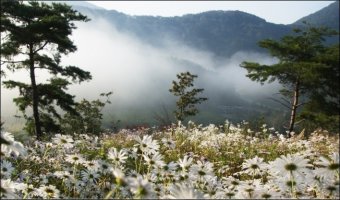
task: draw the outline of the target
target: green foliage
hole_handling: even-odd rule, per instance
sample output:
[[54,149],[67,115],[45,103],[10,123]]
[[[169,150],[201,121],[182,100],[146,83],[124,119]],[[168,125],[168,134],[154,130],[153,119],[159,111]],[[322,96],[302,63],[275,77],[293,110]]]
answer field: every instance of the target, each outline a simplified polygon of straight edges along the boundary
[[277,80],[284,85],[294,85],[295,79],[300,79],[303,85],[308,86],[315,83],[315,81],[319,79],[322,74],[316,73],[323,69],[327,69],[329,67],[319,59],[318,56],[326,51],[327,47],[322,45],[323,37],[331,35],[335,35],[336,33],[325,28],[318,28],[310,27],[306,30],[295,29],[296,35],[291,35],[283,37],[280,42],[268,39],[259,42],[261,47],[268,49],[273,56],[279,59],[279,63],[268,66],[269,65],[261,65],[257,63],[247,62],[243,62],[241,66],[247,69],[248,73],[247,77],[254,81],[258,81],[262,84],[267,81],[270,82]]
[[338,133],[339,131],[339,117],[340,103],[339,105],[340,97],[340,84],[339,79],[340,73],[339,58],[340,60],[339,49],[339,45],[335,45],[327,48],[325,52],[317,57],[318,60],[327,64],[327,68],[322,69],[322,77],[320,77],[319,81],[314,83],[312,93],[310,96],[310,100],[304,107],[301,114],[301,118],[307,119],[305,126],[307,126],[310,130],[318,128],[323,128],[333,132]]
[[[324,112],[328,114],[335,114],[330,112],[326,111],[325,107],[332,107],[333,112],[335,110],[339,111],[339,82],[339,67],[338,63],[339,55],[338,45],[333,47],[324,46],[323,42],[325,37],[330,36],[337,35],[338,33],[327,28],[319,28],[308,26],[306,30],[298,29],[295,30],[295,35],[289,35],[282,38],[280,42],[268,39],[264,40],[259,43],[261,47],[268,49],[273,56],[279,59],[278,63],[271,65],[262,65],[258,63],[250,62],[243,62],[240,66],[248,70],[247,76],[252,80],[263,84],[267,81],[270,83],[274,81],[278,81],[285,88],[279,92],[283,95],[282,101],[277,101],[291,110],[290,132],[293,130],[297,108],[305,104],[314,104],[316,103],[323,106],[319,106],[320,110],[315,112]],[[303,96],[307,101],[300,103],[300,96]],[[308,110],[313,109],[310,105]]]
[[[76,46],[72,42],[69,37],[75,28],[74,21],[88,21],[88,18],[74,10],[65,4],[52,3],[52,6],[34,1],[23,3],[19,1],[1,1],[1,33],[2,37],[1,46],[1,65],[14,72],[24,69],[28,71],[31,82],[27,83],[12,80],[2,81],[5,87],[11,89],[18,88],[21,95],[13,100],[27,121],[26,128],[30,133],[35,132],[38,138],[42,136],[42,132],[56,132],[60,131],[60,125],[56,122],[62,118],[56,110],[55,106],[59,106],[62,110],[76,114],[75,107],[74,97],[66,92],[67,88],[71,83],[68,79],[79,83],[88,80],[92,78],[89,72],[84,71],[77,67],[73,66],[60,66],[60,59],[62,54],[66,55],[77,50]],[[46,83],[37,83],[36,78],[37,70],[44,70],[50,73],[53,77],[49,79]],[[26,109],[31,108],[33,112],[33,116],[26,116]]]
[[190,90],[189,88],[194,87],[193,82],[196,77],[197,79],[197,75],[192,75],[191,73],[187,72],[185,73],[181,73],[176,75],[179,80],[179,82],[173,81],[173,85],[171,89],[169,89],[170,92],[179,97],[178,101],[176,102],[177,108],[178,109],[174,112],[176,116],[177,120],[182,121],[185,117],[189,116],[193,116],[197,114],[198,110],[195,106],[196,104],[200,104],[205,101],[207,100],[207,98],[201,97],[196,97],[199,93],[203,93],[204,89],[197,89],[195,88]]
[[80,134],[83,133],[87,133],[98,134],[102,131],[101,126],[101,122],[103,114],[101,112],[104,106],[111,103],[108,97],[113,93],[111,92],[107,93],[103,93],[99,95],[108,98],[104,101],[99,99],[91,101],[91,102],[85,99],[78,103],[75,107],[76,114],[71,112],[65,114],[61,122],[62,131],[67,134],[74,133]]

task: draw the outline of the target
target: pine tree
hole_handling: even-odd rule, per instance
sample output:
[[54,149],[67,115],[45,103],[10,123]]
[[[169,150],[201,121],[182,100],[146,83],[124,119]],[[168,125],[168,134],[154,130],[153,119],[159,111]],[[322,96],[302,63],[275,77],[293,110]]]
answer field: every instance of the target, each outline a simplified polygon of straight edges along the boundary
[[[330,48],[323,44],[324,38],[328,36],[336,35],[336,32],[328,29],[320,27],[320,28],[308,26],[306,29],[294,29],[295,34],[293,35],[284,36],[281,41],[267,40],[260,41],[260,46],[269,50],[272,56],[278,58],[279,62],[272,65],[262,65],[258,63],[250,62],[244,62],[240,65],[248,71],[247,77],[254,81],[257,81],[263,84],[267,81],[270,83],[276,80],[284,87],[280,92],[284,97],[280,100],[275,100],[288,108],[291,112],[288,130],[292,132],[296,123],[296,120],[298,108],[309,102],[310,98],[314,95],[323,93],[323,95],[333,98],[337,95],[338,89],[332,87],[330,82],[337,81],[336,77],[340,75],[331,76],[325,75],[334,70],[334,66],[322,58]],[[305,98],[306,102],[301,102],[301,97]],[[323,88],[323,84],[328,85],[327,89]]]
[[179,80],[179,82],[173,81],[173,85],[171,89],[169,89],[170,92],[179,97],[178,101],[176,102],[177,108],[176,112],[175,110],[174,112],[176,117],[178,121],[182,121],[185,117],[189,116],[193,116],[197,114],[198,110],[195,106],[196,104],[200,104],[205,101],[207,100],[207,98],[201,97],[196,97],[199,93],[203,93],[204,89],[196,89],[196,88],[189,90],[189,88],[194,87],[193,83],[194,79],[198,77],[197,75],[192,75],[191,73],[187,72],[185,73],[181,73],[176,75]]
[[326,47],[326,51],[318,56],[317,59],[320,62],[327,64],[328,67],[323,69],[320,72],[322,75],[318,81],[313,84],[309,99],[309,100],[303,108],[299,117],[300,119],[305,119],[304,124],[311,129],[322,128],[332,132],[339,133],[340,101],[340,69],[339,62],[340,58],[339,51],[339,44]]
[[[22,112],[27,121],[26,128],[31,128],[35,133],[38,139],[41,138],[43,132],[57,131],[59,127],[55,119],[61,119],[60,115],[56,110],[54,105],[58,106],[62,109],[69,112],[75,112],[74,108],[75,104],[73,95],[66,93],[67,87],[72,82],[80,82],[91,79],[91,74],[75,66],[61,66],[60,61],[62,55],[66,55],[78,50],[69,37],[75,28],[74,21],[88,21],[87,17],[79,13],[66,4],[53,3],[50,5],[33,1],[24,3],[20,1],[12,1],[1,1],[1,67],[5,66],[10,70],[14,72],[24,69],[29,72],[30,83],[26,83],[12,80],[3,81],[5,88],[18,88],[21,95],[13,100]],[[37,83],[36,77],[39,70],[48,71],[52,77],[45,83]],[[27,108],[31,108],[34,116],[29,116],[25,113]]]

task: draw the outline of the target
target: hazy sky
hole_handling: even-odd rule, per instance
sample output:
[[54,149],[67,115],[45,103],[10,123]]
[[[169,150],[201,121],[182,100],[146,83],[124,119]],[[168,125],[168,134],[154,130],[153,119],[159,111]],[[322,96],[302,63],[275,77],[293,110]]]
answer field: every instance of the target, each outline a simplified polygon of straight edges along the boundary
[[88,2],[107,9],[113,9],[131,15],[142,15],[165,16],[180,16],[184,14],[192,14],[212,10],[239,10],[253,14],[265,19],[266,21],[279,24],[290,24],[305,16],[315,12],[335,1],[88,1]]

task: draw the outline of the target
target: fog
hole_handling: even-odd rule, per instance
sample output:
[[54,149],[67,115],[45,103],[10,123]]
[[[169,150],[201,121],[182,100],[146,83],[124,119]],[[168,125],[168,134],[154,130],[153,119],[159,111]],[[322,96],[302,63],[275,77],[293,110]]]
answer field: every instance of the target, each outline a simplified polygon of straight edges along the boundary
[[[153,123],[152,118],[153,114],[159,111],[162,106],[166,107],[170,114],[174,108],[176,99],[169,91],[173,80],[176,80],[176,74],[187,71],[198,75],[194,86],[206,89],[201,96],[208,97],[208,101],[202,104],[201,108],[203,113],[207,116],[215,115],[214,119],[224,120],[223,110],[217,111],[222,106],[230,106],[256,102],[274,94],[278,89],[278,83],[262,85],[250,80],[245,76],[247,71],[238,65],[244,61],[253,61],[265,64],[271,64],[277,61],[269,56],[253,52],[239,52],[228,58],[216,58],[213,54],[183,45],[175,38],[164,38],[163,47],[156,47],[146,43],[131,34],[119,32],[115,27],[103,19],[97,19],[86,23],[77,23],[78,29],[74,30],[72,38],[78,50],[74,53],[62,57],[62,65],[74,65],[91,72],[93,77],[91,81],[73,85],[69,87],[69,92],[76,96],[76,101],[84,98],[92,100],[99,98],[99,93],[113,91],[111,98],[112,104],[106,107],[104,111],[106,117],[105,121],[122,120],[124,124]],[[17,111],[11,99],[19,93],[15,90],[10,91],[1,87],[1,116],[6,125]],[[6,78],[1,80],[11,79],[28,80],[29,75],[27,71],[13,74],[8,73]],[[48,74],[38,72],[38,80],[42,81],[47,78]]]

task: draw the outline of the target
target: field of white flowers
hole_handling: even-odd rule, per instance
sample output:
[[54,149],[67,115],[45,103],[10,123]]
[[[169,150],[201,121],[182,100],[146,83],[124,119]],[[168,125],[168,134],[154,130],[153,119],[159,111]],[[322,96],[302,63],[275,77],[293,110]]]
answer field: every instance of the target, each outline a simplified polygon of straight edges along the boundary
[[209,125],[205,127],[190,122],[186,127],[180,124],[161,131],[153,129],[129,130],[122,130],[116,134],[104,134],[100,136],[82,135],[54,135],[50,140],[43,142],[31,140],[24,143],[16,141],[11,133],[1,131],[1,137],[10,143],[1,145],[1,198],[108,198],[130,198],[191,199],[195,198],[202,199],[232,199],[309,198],[324,198],[339,199],[339,137],[330,135],[323,131],[316,131],[307,137],[302,134],[289,138],[264,125],[260,132],[253,132],[247,128],[247,122],[235,126],[227,122],[222,126]]

